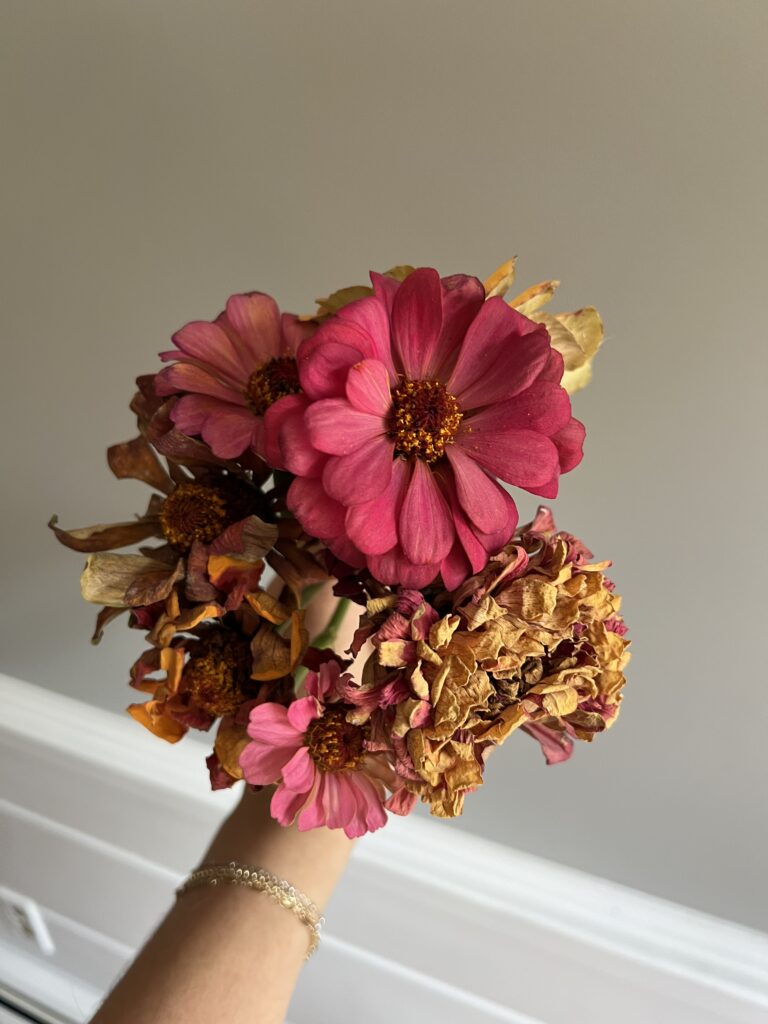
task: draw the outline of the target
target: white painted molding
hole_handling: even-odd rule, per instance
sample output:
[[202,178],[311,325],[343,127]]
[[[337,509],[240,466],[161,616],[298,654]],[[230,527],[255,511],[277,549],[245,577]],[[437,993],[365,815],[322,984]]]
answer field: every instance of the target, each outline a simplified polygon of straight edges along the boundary
[[[768,1019],[768,936],[461,832],[447,824],[415,817],[398,819],[358,844],[348,871],[328,911],[328,937],[303,974],[291,1011],[293,1024],[388,1020],[409,1005],[408,1021],[466,1024],[503,1021],[513,1024],[646,1024],[651,1020],[673,1024],[751,1024]],[[203,761],[205,746],[192,739],[170,747],[122,717],[0,675],[0,834],[5,836],[0,883],[39,902],[58,950],[47,965],[28,951],[16,951],[15,964],[26,956],[37,971],[49,969],[91,992],[103,992],[164,911],[181,876],[196,860],[217,822],[227,813],[237,794],[209,792]],[[38,870],[39,863],[56,864],[56,872]]]

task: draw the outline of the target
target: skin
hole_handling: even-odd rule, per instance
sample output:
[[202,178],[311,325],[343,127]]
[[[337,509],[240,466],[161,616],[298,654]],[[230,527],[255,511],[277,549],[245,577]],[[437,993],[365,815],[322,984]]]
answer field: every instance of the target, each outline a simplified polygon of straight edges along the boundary
[[[267,895],[235,886],[194,888],[180,897],[95,1015],[91,1024],[206,1024],[219,1019],[231,1024],[282,1024],[308,947],[309,932],[290,911],[274,903]],[[268,813],[273,787],[255,793],[244,786],[243,798],[216,834],[199,864],[236,862],[263,867],[307,894],[322,913],[345,867],[354,844],[341,831],[321,828],[306,832],[279,826]],[[316,597],[308,616],[310,635],[316,634],[327,621],[335,603],[329,591]],[[345,623],[335,649],[344,650],[358,615],[352,610]]]

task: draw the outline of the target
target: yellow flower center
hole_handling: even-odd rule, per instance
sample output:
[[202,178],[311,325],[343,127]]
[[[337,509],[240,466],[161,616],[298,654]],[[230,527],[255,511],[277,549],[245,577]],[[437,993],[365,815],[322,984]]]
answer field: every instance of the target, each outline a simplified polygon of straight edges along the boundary
[[227,521],[227,504],[225,498],[214,488],[190,482],[180,484],[164,501],[159,514],[160,524],[164,535],[171,544],[180,549],[188,549],[196,539],[207,544],[221,533]]
[[249,405],[255,414],[261,416],[278,399],[284,396],[297,393],[301,390],[298,375],[298,371],[295,359],[291,357],[278,357],[270,360],[251,374],[246,387],[245,396]]
[[390,436],[394,439],[396,452],[405,456],[416,456],[428,462],[434,462],[444,456],[446,446],[452,443],[461,423],[463,415],[456,397],[449,393],[440,380],[421,380],[413,381],[405,379],[392,392],[393,405],[390,416]]
[[243,691],[248,686],[252,661],[249,640],[226,633],[217,632],[200,640],[193,649],[183,674],[183,681],[192,698],[194,705],[214,717],[218,717],[234,712],[247,696]]
[[366,727],[356,726],[346,721],[346,714],[349,709],[345,706],[331,706],[326,709],[322,717],[312,722],[309,727],[305,739],[311,758],[320,770],[326,772],[337,772],[356,769],[364,754],[364,743],[367,733]]

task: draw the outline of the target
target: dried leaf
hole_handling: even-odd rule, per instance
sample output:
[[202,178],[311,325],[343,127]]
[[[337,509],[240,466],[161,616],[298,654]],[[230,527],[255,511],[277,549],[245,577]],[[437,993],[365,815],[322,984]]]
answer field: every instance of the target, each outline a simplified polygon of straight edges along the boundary
[[115,476],[120,479],[127,478],[138,479],[167,494],[173,490],[173,483],[146,439],[141,435],[129,441],[111,446],[107,451],[108,464]]
[[112,621],[124,613],[126,609],[120,608],[105,607],[98,613],[95,625],[94,632],[91,638],[92,645],[98,645],[102,639],[105,627]]
[[161,536],[158,522],[154,517],[112,524],[98,524],[88,527],[66,531],[57,526],[58,518],[55,514],[47,525],[52,529],[60,543],[69,548],[84,553],[101,552],[131,545],[154,536]]
[[560,282],[559,280],[549,280],[537,284],[530,287],[508,302],[509,305],[516,309],[525,316],[538,320],[539,318],[531,315],[536,313],[550,302]]
[[150,604],[168,597],[175,582],[183,576],[184,566],[183,560],[179,560],[175,568],[170,570],[167,566],[145,556],[105,553],[96,553],[89,557],[81,578],[81,593],[86,601],[111,607],[131,607]]
[[516,257],[505,262],[496,269],[485,282],[484,287],[486,298],[505,295],[511,286],[515,278]]

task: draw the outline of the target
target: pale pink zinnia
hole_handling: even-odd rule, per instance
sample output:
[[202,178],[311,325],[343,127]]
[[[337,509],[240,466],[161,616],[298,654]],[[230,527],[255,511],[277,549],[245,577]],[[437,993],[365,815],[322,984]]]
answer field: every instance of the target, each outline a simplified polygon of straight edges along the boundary
[[178,348],[159,354],[164,361],[176,361],[156,376],[155,388],[160,395],[181,394],[171,413],[171,418],[182,433],[201,437],[219,458],[236,458],[249,449],[263,455],[263,418],[267,410],[283,396],[296,394],[300,388],[295,358],[298,346],[312,329],[289,314],[280,314],[276,301],[266,294],[256,292],[230,296],[224,311],[213,322],[195,321],[184,326],[171,338]]
[[288,398],[273,415],[281,463],[297,476],[288,493],[288,505],[307,531],[325,541],[336,556],[354,566],[365,566],[382,582],[422,588],[439,574],[451,589],[481,568],[513,535],[518,519],[515,503],[498,480],[550,498],[557,494],[559,476],[577,465],[581,458],[584,426],[572,417],[569,397],[560,384],[564,365],[544,326],[528,319],[497,297],[486,300],[480,281],[463,275],[442,279],[434,269],[421,268],[401,282],[373,274],[374,294],[344,307],[299,348],[298,359],[302,394]]
[[340,675],[337,662],[321,664],[319,673],[309,672],[306,683],[308,696],[294,700],[288,707],[268,702],[252,709],[247,730],[251,741],[240,754],[240,762],[246,781],[260,786],[279,782],[271,802],[271,815],[283,826],[291,825],[296,818],[299,831],[322,826],[343,829],[348,837],[353,838],[382,827],[387,821],[386,808],[406,814],[413,801],[402,801],[402,793],[387,799],[383,780],[391,777],[390,788],[399,788],[382,755],[369,752],[368,727],[347,723],[346,714],[353,709],[337,700],[350,681],[349,675]]

